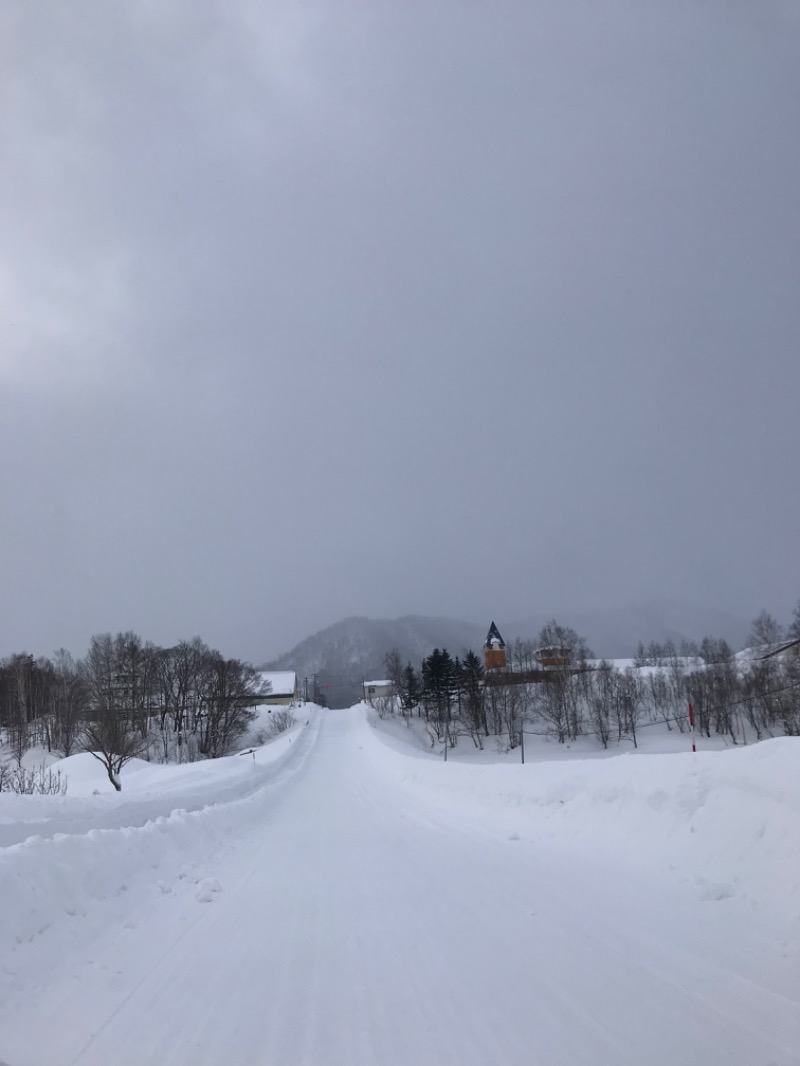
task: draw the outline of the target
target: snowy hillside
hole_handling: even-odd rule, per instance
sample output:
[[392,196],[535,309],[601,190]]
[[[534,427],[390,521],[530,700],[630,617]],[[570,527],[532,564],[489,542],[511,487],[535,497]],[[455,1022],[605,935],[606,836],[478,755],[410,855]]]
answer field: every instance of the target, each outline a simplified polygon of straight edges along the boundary
[[316,677],[330,706],[337,707],[348,706],[363,696],[363,680],[384,675],[386,653],[395,648],[399,650],[402,660],[417,664],[437,646],[460,649],[480,646],[485,636],[486,626],[439,617],[406,616],[398,619],[347,618],[307,638],[293,649],[266,665],[268,669],[295,669],[300,677]]
[[524,765],[488,750],[475,756],[459,747],[448,762],[420,747],[403,723],[378,721],[364,705],[343,711],[307,710],[294,729],[253,753],[178,768],[134,764],[123,770],[124,792],[109,791],[100,766],[83,756],[69,760],[70,792],[58,797],[0,796],[0,1061],[13,1066],[107,1066],[244,1064],[492,1066],[710,1066],[797,1066],[800,1043],[800,781],[796,770],[800,739],[784,738],[732,750],[549,759],[544,743]]

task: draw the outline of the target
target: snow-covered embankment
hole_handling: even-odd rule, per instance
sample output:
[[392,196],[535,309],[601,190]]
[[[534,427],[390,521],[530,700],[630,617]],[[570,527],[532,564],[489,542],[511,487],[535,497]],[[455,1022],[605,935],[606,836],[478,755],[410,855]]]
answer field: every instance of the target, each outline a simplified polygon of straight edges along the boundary
[[780,738],[726,751],[662,755],[625,754],[603,759],[476,765],[473,761],[460,763],[457,748],[448,762],[401,743],[404,730],[388,727],[365,709],[363,744],[377,773],[436,812],[438,817],[476,832],[500,833],[510,838],[540,842],[629,866],[649,869],[690,883],[700,899],[717,900],[736,897],[800,921],[800,738]]
[[[102,767],[88,755],[63,761],[83,775],[73,796],[53,797],[1,795],[0,820],[10,832],[21,828],[20,841],[0,849],[0,955],[10,969],[16,946],[32,942],[46,931],[67,947],[71,939],[71,923],[82,941],[92,924],[124,923],[132,908],[154,895],[189,888],[201,901],[216,889],[206,865],[226,848],[235,847],[243,828],[262,820],[272,792],[299,770],[319,728],[318,712],[308,710],[297,725],[254,753],[175,768],[146,764],[123,771],[124,792],[86,795],[89,770],[100,787],[104,786]],[[86,828],[93,823],[105,828]]]

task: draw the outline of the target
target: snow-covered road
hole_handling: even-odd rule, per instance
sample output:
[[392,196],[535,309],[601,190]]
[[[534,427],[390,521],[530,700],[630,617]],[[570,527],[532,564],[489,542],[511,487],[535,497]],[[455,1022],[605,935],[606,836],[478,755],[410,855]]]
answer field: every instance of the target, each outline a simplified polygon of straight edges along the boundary
[[[159,868],[146,883],[131,878],[130,905],[113,900],[90,907],[94,936],[81,936],[68,925],[51,930],[61,949],[31,947],[2,962],[5,1000],[0,1007],[0,1059],[14,1066],[527,1066],[790,1066],[800,1063],[796,960],[781,952],[782,922],[731,900],[712,906],[642,865],[620,866],[619,858],[499,830],[403,787],[402,776],[386,774],[360,710],[324,712],[296,737],[289,770],[240,802],[172,881]],[[170,848],[170,822],[161,825],[163,849]],[[222,819],[213,807],[190,818]],[[107,906],[109,921],[96,917]]]

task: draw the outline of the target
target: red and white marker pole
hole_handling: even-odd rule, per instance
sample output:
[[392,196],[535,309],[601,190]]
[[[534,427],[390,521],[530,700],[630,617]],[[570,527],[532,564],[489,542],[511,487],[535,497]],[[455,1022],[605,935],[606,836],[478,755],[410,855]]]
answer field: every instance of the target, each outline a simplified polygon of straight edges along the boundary
[[696,754],[696,748],[694,732],[694,719],[693,710],[691,702],[689,702],[688,707],[689,720],[690,724],[692,741],[692,752]]

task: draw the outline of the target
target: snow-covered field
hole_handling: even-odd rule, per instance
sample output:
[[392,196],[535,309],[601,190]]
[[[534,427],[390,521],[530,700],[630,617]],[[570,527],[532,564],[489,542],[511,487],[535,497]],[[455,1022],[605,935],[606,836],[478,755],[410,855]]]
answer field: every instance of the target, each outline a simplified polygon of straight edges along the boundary
[[[122,794],[113,793],[100,765],[86,755],[66,761],[70,789],[65,797],[0,797],[0,1061],[11,1066],[220,1066],[354,1066],[568,1066],[798,1066],[800,1056],[800,739],[782,739],[733,750],[585,757],[586,752],[536,745],[526,760],[460,745],[447,761],[422,749],[402,724],[379,722],[362,706],[346,711],[304,710],[296,727],[253,754],[175,768],[140,763],[124,768]],[[684,738],[651,738],[649,750],[686,743]]]

